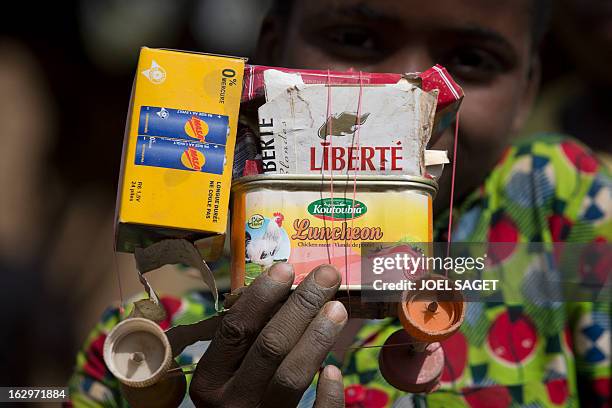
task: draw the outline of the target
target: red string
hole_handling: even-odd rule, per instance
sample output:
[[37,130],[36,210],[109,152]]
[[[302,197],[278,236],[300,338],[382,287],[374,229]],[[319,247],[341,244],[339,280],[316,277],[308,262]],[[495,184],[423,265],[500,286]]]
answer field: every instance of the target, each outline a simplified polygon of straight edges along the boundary
[[[333,147],[333,138],[332,115],[332,99],[330,70],[328,68],[327,73],[327,85],[328,89],[327,100],[327,120],[328,128],[326,129],[329,136],[329,142],[328,159],[332,153]],[[332,260],[335,256],[334,251],[335,253],[334,226],[334,190],[333,181],[334,183],[333,174],[333,163],[331,163],[329,167],[330,171],[330,189],[331,211],[332,216],[331,219],[331,232],[332,230],[331,238],[332,242],[331,253]]]
[[[453,158],[451,180],[450,202],[449,207],[449,218],[447,236],[447,252],[446,256],[448,257],[450,253],[450,247],[452,239],[452,232],[453,212],[454,196],[455,184],[456,170],[457,156],[457,152],[459,121],[459,115],[457,112],[456,116],[454,138],[453,154]],[[448,269],[445,274],[448,276]]]
[[[361,112],[362,104],[363,86],[362,73],[363,72],[359,71],[359,91],[357,111],[356,125],[355,136],[355,143],[353,147],[357,146],[357,157],[360,161],[360,139],[359,139],[361,124]],[[356,178],[357,172],[359,167],[355,167],[353,175],[353,206],[355,205],[356,193]],[[352,229],[354,221],[354,213],[351,219],[351,229]],[[351,160],[352,152],[347,159]]]
[[[362,72],[359,70],[359,91],[357,109],[355,136],[355,143],[352,143],[351,147],[353,148],[357,147],[357,151],[359,152],[360,140],[359,138],[361,125],[361,114],[363,90],[363,83]],[[347,286],[347,294],[349,309],[349,317],[351,314],[351,309],[350,286],[349,288],[351,274],[350,273],[351,265],[348,263],[347,256],[348,249],[345,243],[345,282]],[[358,168],[356,166],[353,175],[353,186],[352,207],[355,208],[356,196],[356,180]],[[355,216],[354,212],[351,221],[351,231],[353,230]],[[349,149],[348,162],[352,161],[352,150]],[[350,249],[352,251],[353,238],[351,234]],[[358,160],[361,160],[359,153],[357,155]],[[351,167],[348,164],[347,169]],[[347,182],[348,180],[348,172],[347,174]]]

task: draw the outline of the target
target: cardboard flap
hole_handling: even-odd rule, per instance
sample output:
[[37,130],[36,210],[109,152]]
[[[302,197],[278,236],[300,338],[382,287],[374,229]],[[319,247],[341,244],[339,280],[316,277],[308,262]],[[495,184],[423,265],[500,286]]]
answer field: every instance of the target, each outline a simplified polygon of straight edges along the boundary
[[214,298],[215,308],[219,312],[218,303],[218,291],[213,274],[207,264],[203,261],[199,252],[193,244],[185,240],[163,240],[144,248],[136,248],[135,253],[136,263],[141,282],[145,288],[150,297],[154,298],[154,302],[159,303],[157,296],[144,276],[145,273],[159,268],[164,265],[171,264],[184,264],[192,267],[198,270],[203,280],[212,292]]
[[425,161],[426,173],[433,177],[437,179],[441,176],[445,165],[451,162],[448,158],[448,152],[445,150],[425,150]]
[[188,325],[180,325],[170,328],[165,332],[171,345],[173,357],[177,356],[188,346],[198,341],[209,341],[213,338],[217,328],[221,320],[222,316],[215,316],[210,318],[202,320],[196,323]]

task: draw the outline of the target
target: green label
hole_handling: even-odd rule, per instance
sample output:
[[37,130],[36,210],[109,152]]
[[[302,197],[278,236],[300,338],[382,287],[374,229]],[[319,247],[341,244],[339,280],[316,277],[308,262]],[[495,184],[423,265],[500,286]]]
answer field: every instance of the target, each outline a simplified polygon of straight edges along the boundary
[[309,213],[315,217],[326,220],[340,220],[355,219],[362,216],[367,212],[367,208],[365,204],[359,201],[345,198],[332,198],[326,198],[314,201],[308,205],[307,210]]
[[252,229],[258,229],[262,227],[264,223],[265,220],[263,216],[259,214],[255,214],[251,216],[247,222],[247,226]]

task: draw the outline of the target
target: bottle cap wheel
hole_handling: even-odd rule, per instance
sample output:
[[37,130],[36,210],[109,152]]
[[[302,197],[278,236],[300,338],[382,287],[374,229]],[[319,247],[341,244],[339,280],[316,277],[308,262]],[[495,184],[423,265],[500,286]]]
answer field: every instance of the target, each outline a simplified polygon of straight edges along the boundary
[[104,359],[107,366],[113,375],[125,385],[135,387],[144,387],[154,384],[164,376],[172,361],[172,351],[168,340],[162,329],[153,321],[142,318],[128,318],[116,326],[108,335],[104,344]]

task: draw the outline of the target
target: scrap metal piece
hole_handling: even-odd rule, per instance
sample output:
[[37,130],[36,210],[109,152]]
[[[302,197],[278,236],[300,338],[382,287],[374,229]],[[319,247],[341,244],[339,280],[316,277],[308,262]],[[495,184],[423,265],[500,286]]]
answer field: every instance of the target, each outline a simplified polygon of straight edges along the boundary
[[159,298],[145,277],[145,273],[159,268],[168,264],[182,264],[193,267],[199,271],[203,280],[211,291],[214,299],[215,310],[219,311],[218,300],[218,289],[212,272],[208,266],[202,259],[200,254],[193,244],[186,240],[180,239],[169,239],[160,241],[145,248],[136,248],[134,252],[140,281],[143,285],[149,297],[155,304],[159,305]]

